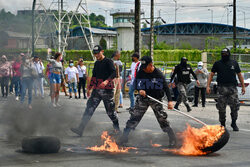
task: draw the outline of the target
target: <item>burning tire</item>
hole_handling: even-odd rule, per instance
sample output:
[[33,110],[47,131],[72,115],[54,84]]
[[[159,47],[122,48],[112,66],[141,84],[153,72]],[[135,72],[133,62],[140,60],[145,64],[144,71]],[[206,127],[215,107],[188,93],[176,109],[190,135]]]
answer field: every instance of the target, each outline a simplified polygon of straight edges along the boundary
[[44,136],[42,137],[34,137],[24,138],[22,141],[22,148],[23,152],[29,153],[42,154],[53,153],[57,153],[60,149],[60,141],[59,139],[55,137]]
[[211,153],[215,152],[219,150],[226,145],[229,140],[230,136],[230,135],[227,129],[225,127],[225,131],[222,135],[220,139],[211,146],[203,149],[201,150],[206,153]]

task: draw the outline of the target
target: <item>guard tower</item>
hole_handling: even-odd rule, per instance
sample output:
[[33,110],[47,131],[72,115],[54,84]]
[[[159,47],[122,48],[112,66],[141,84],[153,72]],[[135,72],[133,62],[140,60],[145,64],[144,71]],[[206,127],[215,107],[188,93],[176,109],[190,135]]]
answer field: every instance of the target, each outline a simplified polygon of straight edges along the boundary
[[134,10],[131,9],[130,11],[123,11],[119,10],[112,12],[111,11],[111,16],[113,16],[113,27],[116,28],[117,32],[117,49],[121,51],[124,50],[134,50],[134,13],[135,15]]

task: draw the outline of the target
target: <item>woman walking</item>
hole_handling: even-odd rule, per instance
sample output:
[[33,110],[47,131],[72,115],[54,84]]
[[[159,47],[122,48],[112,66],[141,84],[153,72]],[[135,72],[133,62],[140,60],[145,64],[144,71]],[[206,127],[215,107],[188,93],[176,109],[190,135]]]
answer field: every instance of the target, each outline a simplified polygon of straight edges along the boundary
[[74,90],[75,98],[76,100],[77,98],[77,83],[79,83],[79,77],[77,68],[74,65],[74,64],[73,60],[70,60],[69,63],[69,67],[66,68],[65,73],[66,80],[68,84],[70,97],[68,98],[72,99],[72,89]]
[[87,77],[86,70],[86,66],[85,66],[82,58],[80,58],[77,66],[77,69],[79,73],[79,77],[78,90],[79,100],[81,97],[81,89],[82,87],[84,98],[85,99],[87,99],[85,89],[86,81]]
[[[53,89],[52,90],[51,98],[51,102],[53,106],[54,107],[61,106],[58,103],[59,98],[59,94],[61,83],[61,76],[62,78],[64,77],[63,72],[63,67],[61,62],[62,56],[62,54],[58,52],[57,52],[54,57],[54,59],[52,59],[50,58],[50,54],[48,54],[47,59],[52,65],[51,81]],[[47,51],[50,52],[50,51],[51,50]]]

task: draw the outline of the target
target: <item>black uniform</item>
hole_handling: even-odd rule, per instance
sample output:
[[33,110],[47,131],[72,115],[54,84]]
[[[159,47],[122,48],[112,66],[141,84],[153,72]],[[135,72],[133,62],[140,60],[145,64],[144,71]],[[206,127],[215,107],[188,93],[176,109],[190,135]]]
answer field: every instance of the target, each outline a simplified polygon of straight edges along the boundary
[[223,126],[224,124],[225,126],[226,116],[226,108],[227,104],[230,106],[231,110],[231,114],[232,122],[234,122],[235,123],[238,117],[238,111],[240,107],[240,105],[238,97],[238,92],[236,87],[237,85],[236,74],[240,73],[241,71],[239,65],[236,61],[232,60],[225,61],[221,60],[215,62],[213,66],[211,71],[214,73],[217,73],[218,93],[219,92],[218,100],[216,106],[219,111],[219,120]]
[[187,108],[188,111],[191,111],[191,108],[188,103],[187,92],[186,93],[187,86],[191,81],[190,76],[192,74],[196,81],[197,79],[197,78],[194,72],[189,64],[186,64],[182,62],[180,64],[176,66],[173,74],[170,81],[171,83],[175,77],[176,73],[177,74],[177,78],[178,82],[177,86],[179,93],[175,107],[177,110],[180,103],[183,102]]

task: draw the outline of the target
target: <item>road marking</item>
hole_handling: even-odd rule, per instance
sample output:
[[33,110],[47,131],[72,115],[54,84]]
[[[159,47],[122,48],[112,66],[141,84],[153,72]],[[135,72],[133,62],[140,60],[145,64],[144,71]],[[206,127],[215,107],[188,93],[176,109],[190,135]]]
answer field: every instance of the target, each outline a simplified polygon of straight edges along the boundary
[[250,130],[246,129],[240,129],[240,131],[250,132]]

